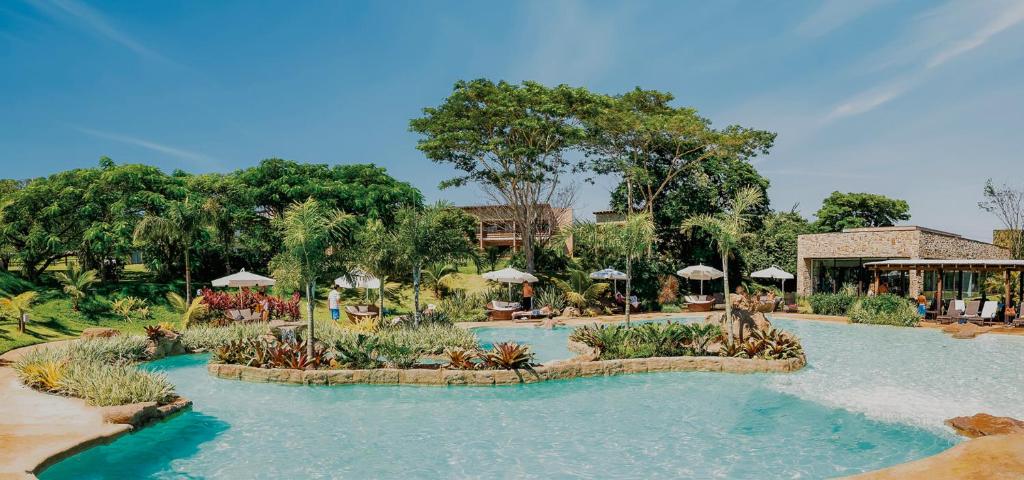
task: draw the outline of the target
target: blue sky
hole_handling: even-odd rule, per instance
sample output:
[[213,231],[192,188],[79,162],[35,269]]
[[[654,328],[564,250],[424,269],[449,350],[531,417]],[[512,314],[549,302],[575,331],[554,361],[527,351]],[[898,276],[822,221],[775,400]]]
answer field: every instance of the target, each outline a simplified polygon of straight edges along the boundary
[[[271,157],[323,163],[374,162],[422,189],[429,198],[445,197],[462,204],[479,198],[472,188],[439,193],[435,186],[451,172],[428,161],[417,151],[407,123],[422,107],[440,103],[456,80],[482,77],[580,85],[609,94],[640,86],[674,92],[679,105],[694,106],[720,126],[733,123],[779,132],[773,153],[757,160],[758,169],[773,181],[770,196],[776,209],[798,208],[810,216],[830,191],[870,191],[909,200],[914,223],[988,240],[996,221],[976,207],[986,177],[1023,186],[1022,157],[1016,143],[1024,124],[1024,2],[958,1],[694,2],[479,2],[250,2],[246,1],[112,2],[73,0],[6,1],[0,6],[0,143],[3,147],[2,177],[25,178],[96,163],[100,156],[198,172],[232,170]],[[577,216],[606,207],[611,181],[581,188]]]

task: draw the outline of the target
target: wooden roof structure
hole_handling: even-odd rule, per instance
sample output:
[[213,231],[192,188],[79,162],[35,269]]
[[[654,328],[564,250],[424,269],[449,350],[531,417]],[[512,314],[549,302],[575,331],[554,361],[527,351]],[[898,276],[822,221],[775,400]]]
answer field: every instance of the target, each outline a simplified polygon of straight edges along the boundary
[[1024,260],[988,259],[891,259],[889,260],[877,261],[864,263],[865,268],[876,271],[956,271],[979,272],[1003,272],[1007,271],[1016,272],[1024,271]]

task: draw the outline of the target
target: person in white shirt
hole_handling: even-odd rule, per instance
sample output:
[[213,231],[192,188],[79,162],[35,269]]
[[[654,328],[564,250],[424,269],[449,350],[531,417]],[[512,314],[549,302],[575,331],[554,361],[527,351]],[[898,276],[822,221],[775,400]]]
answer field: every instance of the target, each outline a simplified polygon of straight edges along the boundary
[[328,304],[331,316],[333,320],[338,321],[340,318],[340,293],[336,284],[334,284],[328,296]]

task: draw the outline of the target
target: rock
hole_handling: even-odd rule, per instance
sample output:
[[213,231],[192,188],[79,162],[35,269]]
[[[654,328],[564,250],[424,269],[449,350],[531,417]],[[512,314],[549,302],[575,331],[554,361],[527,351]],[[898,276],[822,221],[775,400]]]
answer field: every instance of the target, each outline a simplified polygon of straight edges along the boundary
[[961,435],[972,438],[993,435],[1024,433],[1024,421],[1019,420],[1009,417],[998,417],[985,413],[981,413],[968,417],[955,417],[944,422]]
[[93,327],[84,329],[81,334],[81,338],[107,338],[119,335],[118,331],[112,328],[100,327]]
[[143,402],[124,405],[102,407],[102,413],[104,421],[108,423],[125,424],[136,426],[140,426],[157,413],[157,402]]
[[277,339],[286,340],[292,340],[299,341],[304,331],[308,326],[306,322],[301,321],[289,322],[281,320],[274,320],[269,323],[269,327],[271,334]]
[[952,338],[957,339],[969,339],[974,338],[981,333],[979,327],[972,323],[967,323],[961,325],[959,329],[954,333],[952,334]]
[[180,340],[180,335],[173,332],[165,332],[165,334],[156,340],[149,340],[146,350],[147,357],[152,360],[186,353],[186,349]]
[[562,316],[572,318],[580,317],[580,313],[578,309],[574,307],[566,307],[562,312]]

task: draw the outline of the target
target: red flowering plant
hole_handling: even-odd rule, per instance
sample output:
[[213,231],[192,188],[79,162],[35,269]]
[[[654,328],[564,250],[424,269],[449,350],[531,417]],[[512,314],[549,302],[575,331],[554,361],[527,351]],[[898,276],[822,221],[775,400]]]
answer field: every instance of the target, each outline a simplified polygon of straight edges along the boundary
[[293,296],[287,300],[246,288],[236,293],[214,291],[206,287],[202,291],[202,300],[209,310],[227,316],[229,310],[248,309],[255,311],[262,311],[262,303],[265,298],[270,318],[285,318],[296,321],[299,317],[299,300]]

